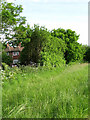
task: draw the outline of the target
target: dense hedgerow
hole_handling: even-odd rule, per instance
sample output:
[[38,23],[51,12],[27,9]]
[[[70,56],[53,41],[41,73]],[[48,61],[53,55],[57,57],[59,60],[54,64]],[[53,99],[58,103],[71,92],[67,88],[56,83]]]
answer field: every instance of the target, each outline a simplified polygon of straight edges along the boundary
[[44,65],[50,67],[60,67],[64,65],[65,63],[64,55],[65,49],[65,42],[60,39],[59,39],[55,37],[51,37],[53,36],[49,37],[49,38],[42,51],[41,52],[42,59],[41,59]]
[[62,41],[64,41],[66,45],[66,48],[64,54],[66,56],[64,56],[67,63],[72,62],[74,62],[78,60],[80,61],[83,60],[84,55],[85,51],[85,50],[82,45],[83,44],[80,44],[77,42],[79,38],[79,34],[78,36],[75,31],[73,31],[70,29],[65,30],[60,28],[59,27],[56,31],[55,29],[51,31],[51,35],[60,39],[62,39]]
[[21,62],[21,64],[26,64],[26,65],[30,64],[30,61],[37,63],[40,63],[41,66],[46,66],[51,68],[52,67],[59,67],[65,64],[64,54],[65,50],[66,47],[65,42],[60,39],[59,39],[56,37],[51,36],[50,32],[48,32],[46,28],[37,26],[35,26],[35,28],[31,31],[33,31],[31,37],[31,41],[28,43],[26,45],[21,54],[20,60]]
[[46,28],[35,25],[33,29],[29,31],[32,31],[31,38],[30,36],[31,41],[26,44],[24,50],[22,52],[20,60],[22,64],[30,64],[30,61],[37,63],[41,63],[39,64],[42,65],[50,67],[59,67],[67,63],[78,61],[82,61],[85,53],[85,48],[83,48],[82,44],[80,44],[77,42],[79,38],[79,34],[78,36],[75,31],[73,31],[70,29],[65,30],[60,28],[59,27],[56,31],[55,29],[50,32]]

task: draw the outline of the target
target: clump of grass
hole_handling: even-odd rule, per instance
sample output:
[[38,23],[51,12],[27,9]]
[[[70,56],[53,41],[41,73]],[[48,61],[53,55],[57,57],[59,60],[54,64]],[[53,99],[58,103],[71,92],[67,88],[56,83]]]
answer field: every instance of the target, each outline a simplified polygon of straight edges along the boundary
[[88,84],[87,86],[88,78],[88,65],[86,64],[77,64],[63,68],[62,70],[58,68],[53,70],[48,70],[32,68],[28,67],[24,68],[24,71],[21,73],[16,74],[16,79],[12,80],[14,82],[10,82],[6,81],[3,83],[3,117],[6,118],[87,118],[88,116]]

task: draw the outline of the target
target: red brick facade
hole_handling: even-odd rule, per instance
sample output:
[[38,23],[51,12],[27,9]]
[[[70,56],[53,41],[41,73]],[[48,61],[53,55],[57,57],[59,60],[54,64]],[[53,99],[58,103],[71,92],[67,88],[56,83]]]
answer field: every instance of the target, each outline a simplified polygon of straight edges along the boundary
[[12,65],[16,65],[17,63],[18,61],[19,63],[20,52],[22,51],[24,47],[21,47],[21,43],[18,43],[20,44],[16,47],[11,47],[7,42],[7,48],[4,50],[8,53],[6,54],[9,55],[12,57],[13,61],[14,62],[10,64]]

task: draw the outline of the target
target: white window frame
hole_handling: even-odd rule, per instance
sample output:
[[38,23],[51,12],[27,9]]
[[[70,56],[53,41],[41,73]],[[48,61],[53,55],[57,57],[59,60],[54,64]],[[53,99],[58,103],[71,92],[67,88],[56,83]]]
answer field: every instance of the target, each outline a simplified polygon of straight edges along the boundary
[[7,56],[9,56],[9,52],[7,52]]
[[13,56],[18,56],[19,54],[19,52],[13,52]]
[[13,62],[13,64],[15,64],[19,62],[19,60],[18,59],[14,59]]

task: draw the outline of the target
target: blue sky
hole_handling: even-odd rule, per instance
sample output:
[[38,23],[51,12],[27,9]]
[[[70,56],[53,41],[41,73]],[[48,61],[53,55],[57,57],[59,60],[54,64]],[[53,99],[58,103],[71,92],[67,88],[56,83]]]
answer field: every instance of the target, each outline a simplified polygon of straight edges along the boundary
[[78,42],[84,44],[88,44],[88,0],[6,0],[9,2],[13,2],[17,4],[21,4],[22,5],[24,9],[22,14],[21,15],[25,16],[27,20],[27,23],[30,24],[31,28],[34,24],[39,24],[40,26],[44,26],[50,30],[59,28],[70,29],[74,30],[78,34],[80,34],[80,40],[79,38]]

